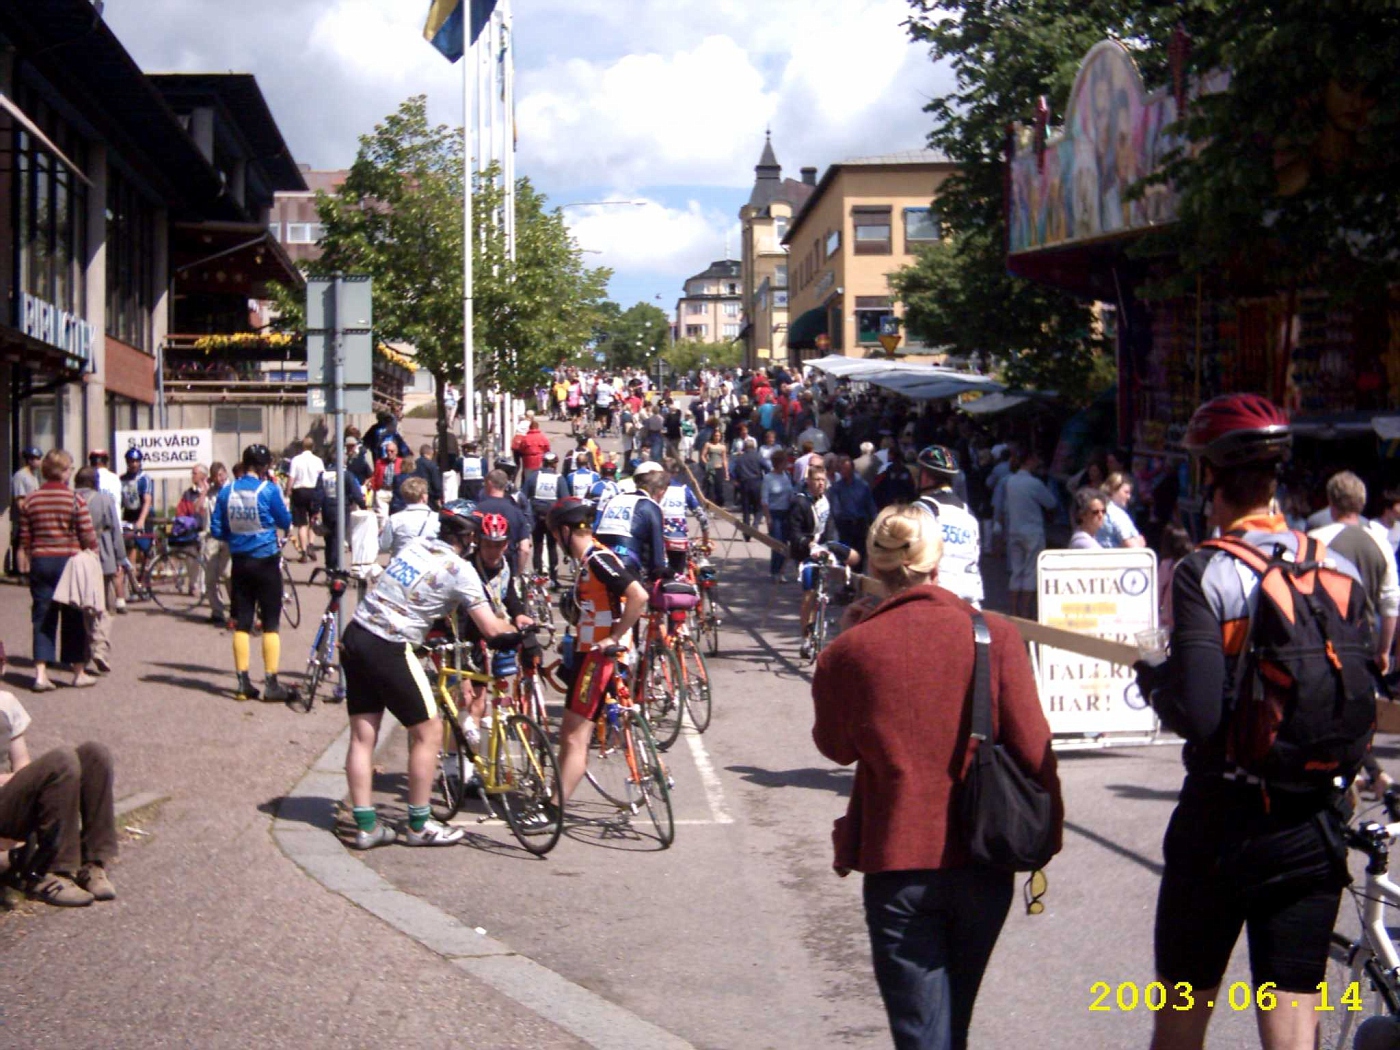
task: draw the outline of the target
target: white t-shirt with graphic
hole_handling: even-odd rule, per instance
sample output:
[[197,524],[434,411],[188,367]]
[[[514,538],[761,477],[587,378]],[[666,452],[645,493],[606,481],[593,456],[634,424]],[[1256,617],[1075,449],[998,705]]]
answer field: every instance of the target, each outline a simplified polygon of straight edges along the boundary
[[354,621],[387,641],[421,644],[433,622],[448,615],[458,606],[468,610],[488,602],[488,596],[475,568],[457,554],[451,546],[437,539],[416,539],[403,548],[391,561],[355,613]]

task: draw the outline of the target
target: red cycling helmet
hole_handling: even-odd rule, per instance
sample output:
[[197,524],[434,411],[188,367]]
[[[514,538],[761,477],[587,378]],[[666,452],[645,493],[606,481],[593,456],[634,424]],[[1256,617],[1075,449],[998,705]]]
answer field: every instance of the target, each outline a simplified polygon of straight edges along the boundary
[[480,531],[482,539],[496,541],[506,541],[509,537],[509,524],[504,515],[497,513],[483,513],[477,510],[476,515],[480,521]]
[[1257,394],[1245,393],[1219,396],[1200,406],[1192,416],[1182,443],[1190,453],[1201,456],[1214,467],[1234,467],[1253,464],[1265,464],[1282,459],[1291,447],[1292,434],[1287,415],[1269,400]]

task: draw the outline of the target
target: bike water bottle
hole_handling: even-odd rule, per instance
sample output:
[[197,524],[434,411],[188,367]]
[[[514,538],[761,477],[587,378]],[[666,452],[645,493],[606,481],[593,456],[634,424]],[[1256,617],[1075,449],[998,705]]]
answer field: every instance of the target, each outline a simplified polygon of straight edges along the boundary
[[560,650],[562,666],[567,669],[572,669],[574,663],[575,649],[575,636],[571,633],[565,633],[560,642]]

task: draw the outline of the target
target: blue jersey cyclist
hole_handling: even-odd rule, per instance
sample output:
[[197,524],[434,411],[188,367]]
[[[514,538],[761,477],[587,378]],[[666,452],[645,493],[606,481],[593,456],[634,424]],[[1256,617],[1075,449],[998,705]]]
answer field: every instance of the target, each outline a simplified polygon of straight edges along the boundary
[[565,476],[565,494],[578,498],[586,498],[594,485],[601,481],[600,475],[592,469],[592,458],[590,453],[580,451],[577,455],[574,462],[574,469]]
[[279,683],[280,639],[279,632],[283,593],[278,530],[288,531],[293,521],[277,484],[270,478],[273,456],[266,446],[256,443],[245,448],[242,458],[245,474],[219,491],[211,518],[211,536],[228,543],[231,556],[230,601],[234,624],[233,651],[237,677],[236,700],[259,700],[260,693],[250,682],[250,636],[256,618],[263,628],[262,649],[266,684],[261,695],[269,703],[289,700],[292,692]]
[[836,528],[827,497],[828,479],[822,461],[814,459],[807,469],[804,490],[794,495],[788,514],[785,530],[793,559],[800,565],[799,575],[803,592],[800,614],[802,632],[801,659],[811,659],[813,619],[816,607],[816,589],[817,576],[828,553],[840,564],[856,565],[859,553],[836,541]]
[[709,545],[710,536],[710,521],[703,505],[689,485],[680,480],[681,472],[679,463],[672,461],[667,464],[670,475],[670,481],[658,501],[661,509],[664,544],[670,569],[678,575],[685,574],[689,547],[688,516],[694,514],[700,524],[703,544]]
[[617,467],[614,462],[609,461],[602,464],[600,468],[600,477],[586,494],[586,498],[593,503],[601,511],[609,500],[622,491],[616,480]]
[[659,579],[669,574],[662,523],[662,511],[658,501],[668,484],[668,475],[657,462],[646,461],[638,465],[632,477],[638,489],[634,492],[620,492],[598,511],[594,535],[622,558],[625,565],[645,580]]

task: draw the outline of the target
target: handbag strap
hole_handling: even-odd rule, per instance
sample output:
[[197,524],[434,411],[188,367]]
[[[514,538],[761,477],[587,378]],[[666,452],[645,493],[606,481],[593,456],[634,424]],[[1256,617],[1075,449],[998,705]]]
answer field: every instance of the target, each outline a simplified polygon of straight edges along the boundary
[[994,735],[991,712],[990,665],[990,651],[991,635],[987,624],[981,613],[973,610],[972,620],[975,654],[972,690],[972,710],[970,728],[970,739],[980,742],[990,741]]

